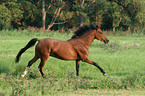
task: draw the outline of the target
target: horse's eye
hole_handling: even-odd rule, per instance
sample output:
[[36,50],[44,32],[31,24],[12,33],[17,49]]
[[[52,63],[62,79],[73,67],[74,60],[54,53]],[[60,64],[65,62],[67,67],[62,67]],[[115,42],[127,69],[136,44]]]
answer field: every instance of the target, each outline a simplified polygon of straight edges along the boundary
[[100,32],[98,33],[102,34],[104,33]]

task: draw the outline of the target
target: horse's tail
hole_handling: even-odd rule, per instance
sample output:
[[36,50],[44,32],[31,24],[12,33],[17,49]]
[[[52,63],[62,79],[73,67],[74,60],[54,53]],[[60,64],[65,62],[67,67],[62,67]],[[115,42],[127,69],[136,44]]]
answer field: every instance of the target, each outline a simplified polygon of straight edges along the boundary
[[25,47],[20,50],[16,57],[15,61],[16,63],[19,62],[20,56],[29,48],[35,45],[35,43],[39,40],[36,38],[32,38],[34,39],[31,39]]

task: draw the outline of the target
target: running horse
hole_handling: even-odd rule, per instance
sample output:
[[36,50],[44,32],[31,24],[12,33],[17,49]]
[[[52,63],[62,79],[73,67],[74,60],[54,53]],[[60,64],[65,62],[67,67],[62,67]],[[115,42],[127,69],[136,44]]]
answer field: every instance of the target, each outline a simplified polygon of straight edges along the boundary
[[39,59],[41,60],[39,65],[38,68],[42,76],[45,78],[45,76],[43,72],[43,68],[46,62],[49,57],[50,56],[63,60],[75,60],[76,62],[76,75],[79,76],[79,69],[80,61],[86,62],[95,66],[102,72],[104,76],[108,76],[107,75],[103,69],[95,62],[89,59],[88,56],[89,52],[88,51],[89,47],[95,38],[107,44],[109,41],[102,31],[100,30],[99,26],[95,25],[91,25],[89,26],[85,25],[85,26],[80,27],[74,34],[71,39],[67,40],[68,41],[63,41],[51,39],[49,38],[45,39],[41,39],[35,38],[31,39],[25,47],[20,50],[16,57],[16,62],[18,62],[20,58],[21,55],[29,48],[35,45],[36,42],[38,41],[38,42],[35,48],[35,55],[32,60],[30,60],[24,72],[21,76],[22,77],[24,77],[28,71],[28,70],[33,63]]

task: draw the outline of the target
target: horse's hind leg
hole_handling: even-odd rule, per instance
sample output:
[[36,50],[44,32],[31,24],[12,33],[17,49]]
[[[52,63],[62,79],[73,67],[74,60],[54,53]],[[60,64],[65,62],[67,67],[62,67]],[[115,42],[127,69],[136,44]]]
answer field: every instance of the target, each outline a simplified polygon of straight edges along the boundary
[[39,58],[36,54],[33,59],[29,61],[29,62],[25,70],[21,76],[23,78],[27,73],[29,68],[33,63],[39,59]]
[[45,56],[41,57],[41,61],[39,65],[39,67],[38,67],[40,72],[44,79],[45,77],[45,76],[43,72],[43,68],[49,56],[48,54],[47,56],[43,57]]

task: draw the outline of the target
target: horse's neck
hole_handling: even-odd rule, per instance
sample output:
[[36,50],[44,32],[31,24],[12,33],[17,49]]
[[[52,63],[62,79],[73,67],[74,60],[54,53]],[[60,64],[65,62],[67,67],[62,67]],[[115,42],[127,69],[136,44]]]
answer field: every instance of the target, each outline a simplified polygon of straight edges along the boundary
[[91,31],[87,33],[80,37],[80,41],[81,39],[84,43],[85,44],[89,47],[93,41],[95,37],[95,32],[93,31]]

